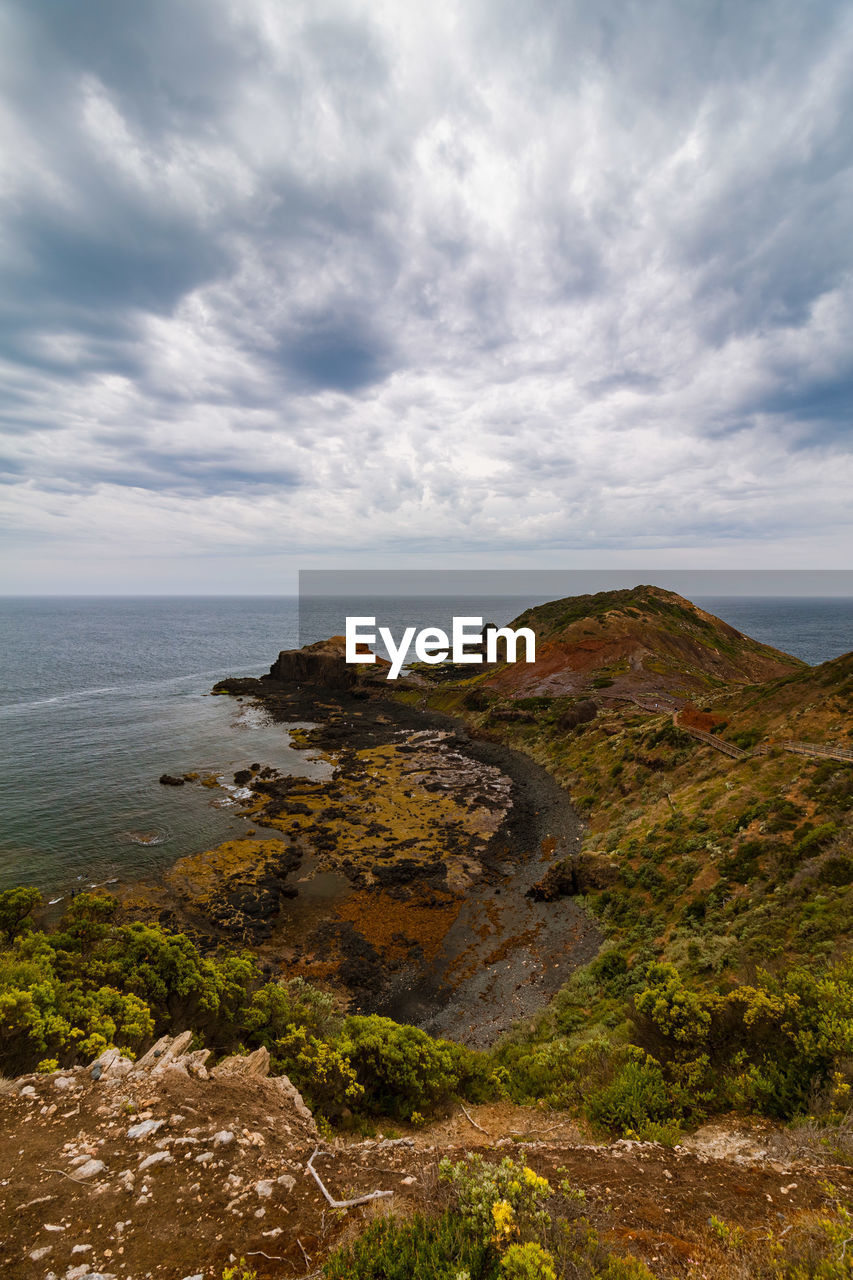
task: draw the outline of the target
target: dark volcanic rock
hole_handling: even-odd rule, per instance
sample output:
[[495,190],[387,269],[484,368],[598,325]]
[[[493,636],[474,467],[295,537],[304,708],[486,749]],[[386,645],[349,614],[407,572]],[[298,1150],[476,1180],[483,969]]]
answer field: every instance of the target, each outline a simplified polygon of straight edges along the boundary
[[331,645],[325,643],[281,652],[264,679],[284,684],[307,684],[320,688],[348,689],[357,683],[357,674],[353,667],[345,662],[344,655]]
[[606,857],[596,853],[581,853],[577,857],[559,862],[550,868],[542,878],[528,890],[526,896],[535,901],[549,902],[563,897],[572,896],[606,888],[614,884],[620,875],[618,865]]
[[159,777],[160,784],[165,786],[180,787],[185,785],[185,780],[181,777],[170,775],[165,773]]
[[229,677],[216,683],[213,688],[212,693],[217,694],[226,694],[246,696],[259,696],[265,692],[265,688],[259,679],[252,677]]

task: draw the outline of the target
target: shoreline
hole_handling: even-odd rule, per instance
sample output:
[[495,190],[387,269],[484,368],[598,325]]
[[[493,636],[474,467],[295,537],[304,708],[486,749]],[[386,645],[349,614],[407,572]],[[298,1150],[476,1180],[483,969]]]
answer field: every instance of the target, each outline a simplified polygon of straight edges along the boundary
[[[379,1013],[479,1048],[490,1043],[517,1021],[542,1009],[574,970],[595,956],[603,938],[597,926],[571,898],[548,904],[525,896],[551,865],[580,849],[582,825],[567,794],[544,769],[513,749],[472,735],[459,719],[362,692],[278,688],[256,699],[280,726],[311,722],[301,741],[333,765],[330,780],[263,776],[263,768],[243,783],[254,795],[243,812],[254,832],[244,840],[178,860],[164,874],[119,892],[126,913],[187,930],[208,947],[248,944],[270,972],[307,978],[346,997],[352,1011]],[[351,848],[365,832],[371,835],[358,856]],[[219,926],[204,931],[215,915]]]

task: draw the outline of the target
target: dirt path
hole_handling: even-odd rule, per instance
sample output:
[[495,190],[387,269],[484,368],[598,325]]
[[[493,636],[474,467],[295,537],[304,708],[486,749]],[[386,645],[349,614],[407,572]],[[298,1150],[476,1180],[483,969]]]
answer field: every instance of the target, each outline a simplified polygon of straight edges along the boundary
[[[181,1280],[188,1275],[217,1280],[231,1257],[246,1256],[262,1280],[286,1280],[312,1273],[338,1242],[358,1232],[377,1206],[331,1211],[305,1166],[318,1141],[270,1079],[198,1080],[171,1069],[158,1079],[127,1080],[114,1087],[94,1082],[86,1071],[41,1078],[24,1086],[28,1093],[0,1095],[0,1272],[6,1280],[39,1280],[91,1271],[123,1280]],[[436,1172],[442,1155],[458,1161],[477,1149],[493,1160],[518,1151],[523,1136],[527,1162],[556,1185],[565,1176],[587,1193],[586,1213],[608,1237],[646,1259],[661,1278],[686,1276],[701,1253],[710,1214],[751,1231],[777,1229],[825,1201],[824,1180],[849,1195],[851,1170],[710,1158],[702,1153],[624,1142],[599,1147],[582,1141],[566,1116],[498,1104],[471,1109],[471,1119],[489,1133],[479,1132],[457,1107],[448,1119],[416,1134],[410,1146],[383,1146],[380,1140],[335,1142],[316,1161],[330,1194],[340,1199],[382,1189],[394,1194],[381,1205],[400,1213],[441,1208],[445,1194]]]

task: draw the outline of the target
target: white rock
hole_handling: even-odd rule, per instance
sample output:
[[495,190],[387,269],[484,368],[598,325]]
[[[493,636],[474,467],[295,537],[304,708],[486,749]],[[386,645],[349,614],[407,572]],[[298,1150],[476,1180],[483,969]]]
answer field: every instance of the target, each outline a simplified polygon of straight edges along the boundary
[[37,1262],[43,1260],[52,1250],[52,1245],[46,1245],[32,1250],[29,1255],[30,1259]]
[[213,1143],[214,1147],[227,1145],[234,1141],[234,1132],[227,1130],[220,1130],[213,1137]]
[[257,1195],[261,1198],[268,1198],[272,1195],[273,1187],[273,1182],[270,1180],[260,1180],[254,1184],[254,1189]]
[[214,1159],[214,1152],[203,1152],[195,1157],[195,1162],[201,1164],[206,1164]]
[[265,1077],[269,1074],[270,1064],[270,1056],[268,1050],[263,1047],[246,1056],[233,1056],[223,1059],[210,1073],[215,1079],[230,1076],[259,1077]]
[[89,1252],[91,1251],[93,1246],[90,1244],[80,1244],[73,1246],[71,1251],[72,1255]]
[[54,1088],[58,1090],[63,1091],[73,1087],[75,1082],[70,1077],[59,1075],[53,1081]]
[[45,1223],[43,1225],[43,1229],[49,1232],[54,1233],[63,1232],[66,1228],[62,1225]]
[[95,1176],[103,1171],[106,1167],[105,1162],[95,1159],[89,1159],[82,1165],[75,1170],[75,1177],[78,1179],[87,1179]]
[[183,1280],[204,1280],[204,1277],[203,1273],[196,1273],[195,1275],[189,1276],[184,1277]]
[[140,1122],[129,1127],[127,1131],[127,1137],[131,1139],[143,1138],[158,1131],[165,1123],[164,1119],[158,1120],[149,1119]]
[[130,1060],[122,1055],[119,1049],[111,1048],[106,1050],[90,1064],[87,1069],[91,1077],[96,1080],[102,1080],[106,1083],[117,1083],[131,1072],[133,1065]]
[[155,1165],[171,1163],[175,1160],[168,1151],[159,1151],[149,1155],[143,1159],[139,1166],[139,1172]]
[[277,1183],[285,1188],[285,1190],[289,1192],[293,1190],[296,1184],[296,1181],[294,1177],[288,1174],[283,1174],[276,1179]]

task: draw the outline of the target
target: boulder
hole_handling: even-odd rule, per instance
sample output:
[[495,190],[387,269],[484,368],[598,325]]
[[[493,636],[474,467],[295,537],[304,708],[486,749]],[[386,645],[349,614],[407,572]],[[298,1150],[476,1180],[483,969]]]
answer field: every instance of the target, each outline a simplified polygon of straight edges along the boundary
[[121,1054],[120,1050],[116,1048],[111,1048],[106,1050],[89,1065],[89,1074],[93,1079],[102,1080],[106,1083],[113,1083],[121,1080],[133,1070],[133,1063]]
[[241,1077],[268,1077],[270,1066],[270,1056],[268,1051],[264,1046],[246,1056],[235,1055],[225,1058],[212,1070],[211,1075],[216,1078],[240,1076]]

